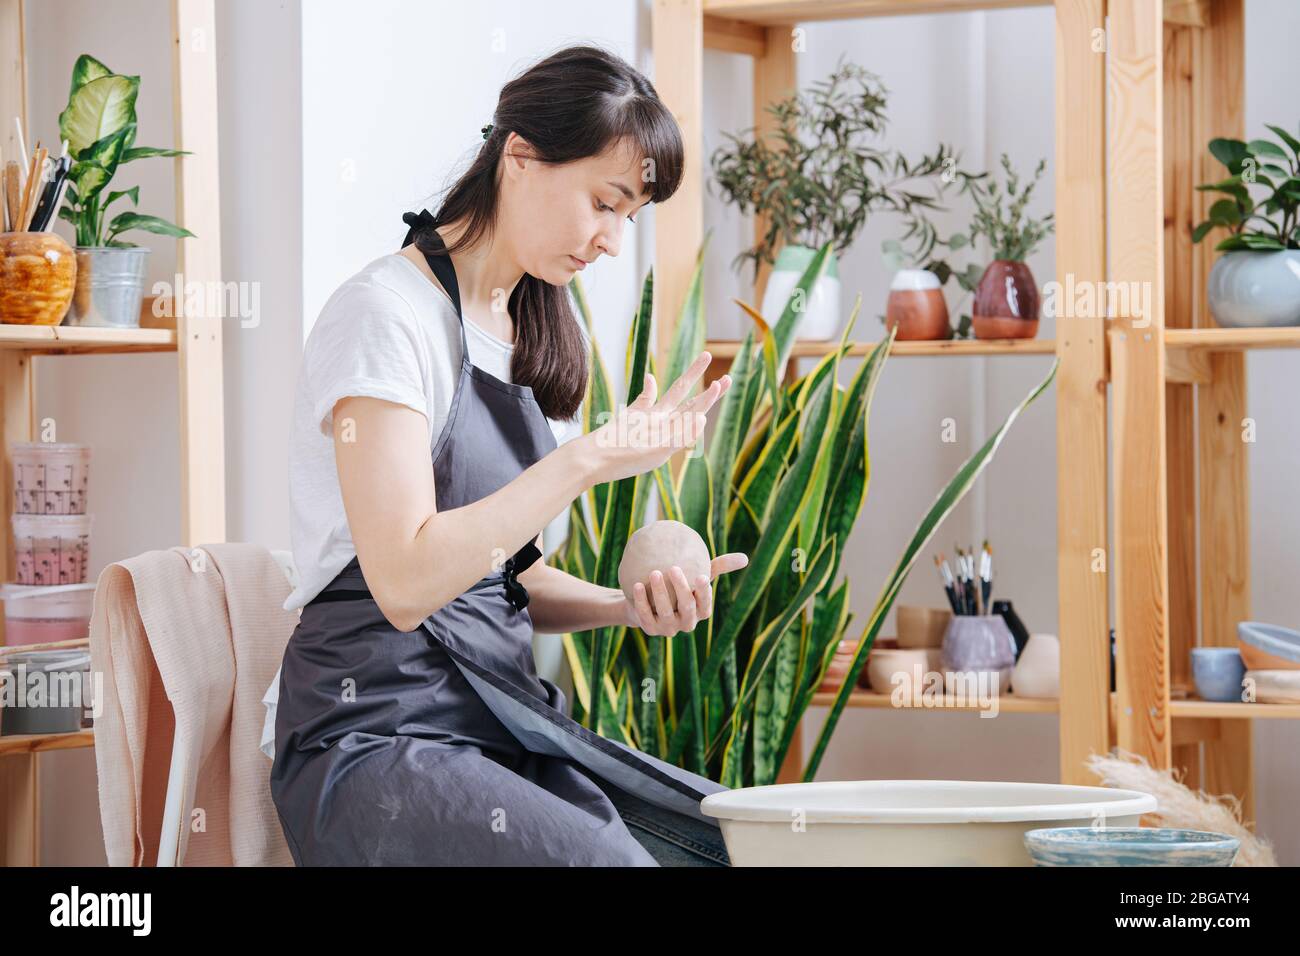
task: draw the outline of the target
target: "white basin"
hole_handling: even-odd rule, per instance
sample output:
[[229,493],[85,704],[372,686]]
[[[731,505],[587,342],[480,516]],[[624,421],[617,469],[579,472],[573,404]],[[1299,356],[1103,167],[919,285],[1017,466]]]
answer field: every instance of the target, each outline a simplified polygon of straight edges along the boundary
[[1140,815],[1157,810],[1156,797],[1139,791],[1100,787],[1012,782],[925,780],[882,780],[797,783],[734,789],[708,795],[701,801],[701,812],[718,819],[733,866],[1032,866],[1023,838],[1026,830],[1054,826],[1138,827]]

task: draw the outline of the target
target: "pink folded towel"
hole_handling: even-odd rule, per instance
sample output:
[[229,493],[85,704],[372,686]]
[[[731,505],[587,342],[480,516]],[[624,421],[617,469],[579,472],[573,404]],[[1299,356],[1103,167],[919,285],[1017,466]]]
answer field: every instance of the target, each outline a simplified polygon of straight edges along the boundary
[[107,566],[97,580],[90,633],[92,668],[103,675],[102,703],[94,728],[101,818],[108,861],[113,866],[156,864],[174,737],[180,741],[183,795],[177,865],[293,865],[269,791],[270,764],[259,747],[264,711],[261,697],[282,659],[284,648],[296,624],[297,613],[281,608],[291,590],[284,574],[267,548],[243,542],[151,551]]

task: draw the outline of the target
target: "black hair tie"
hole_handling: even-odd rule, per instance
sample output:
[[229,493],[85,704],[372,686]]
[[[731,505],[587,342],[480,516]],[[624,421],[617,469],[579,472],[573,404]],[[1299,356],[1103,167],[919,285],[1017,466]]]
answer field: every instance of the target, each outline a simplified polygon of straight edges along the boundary
[[529,596],[527,590],[517,579],[517,575],[526,570],[543,555],[534,541],[530,541],[513,556],[506,560],[504,567],[505,577],[504,581],[507,599],[516,610],[521,610],[529,603]]
[[438,217],[433,215],[426,209],[422,208],[419,213],[409,212],[403,214],[402,219],[410,228],[402,244],[403,249],[413,242],[417,233],[438,225]]

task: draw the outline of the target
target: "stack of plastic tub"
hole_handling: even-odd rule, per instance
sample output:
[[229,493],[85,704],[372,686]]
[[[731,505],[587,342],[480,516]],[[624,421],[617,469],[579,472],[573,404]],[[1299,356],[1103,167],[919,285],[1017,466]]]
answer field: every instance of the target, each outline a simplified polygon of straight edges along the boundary
[[[0,669],[8,672],[6,679],[23,684],[17,690],[66,682],[69,672],[88,673],[89,652],[87,647],[44,647],[49,644],[88,638],[95,582],[87,580],[92,515],[87,510],[91,447],[80,443],[20,442],[10,444],[14,483],[13,526],[15,580],[0,584],[5,616],[4,653],[0,657]],[[4,707],[0,735],[73,731],[88,722],[80,707],[43,700],[40,706]]]

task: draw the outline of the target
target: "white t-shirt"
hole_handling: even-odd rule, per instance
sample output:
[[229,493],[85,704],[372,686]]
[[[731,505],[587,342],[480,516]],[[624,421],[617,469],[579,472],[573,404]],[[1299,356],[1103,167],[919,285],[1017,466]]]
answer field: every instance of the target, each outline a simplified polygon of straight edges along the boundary
[[[448,416],[461,371],[460,323],[451,299],[409,260],[396,252],[375,259],[341,285],[326,302],[306,341],[297,385],[289,458],[291,542],[299,582],[282,607],[286,610],[299,609],[320,592],[357,553],[347,523],[337,472],[332,429],[333,405],[345,396],[371,396],[411,407],[427,416],[430,454]],[[471,363],[503,381],[510,382],[510,362],[514,346],[489,334],[468,318],[464,323]],[[558,443],[570,423],[550,421]]]

